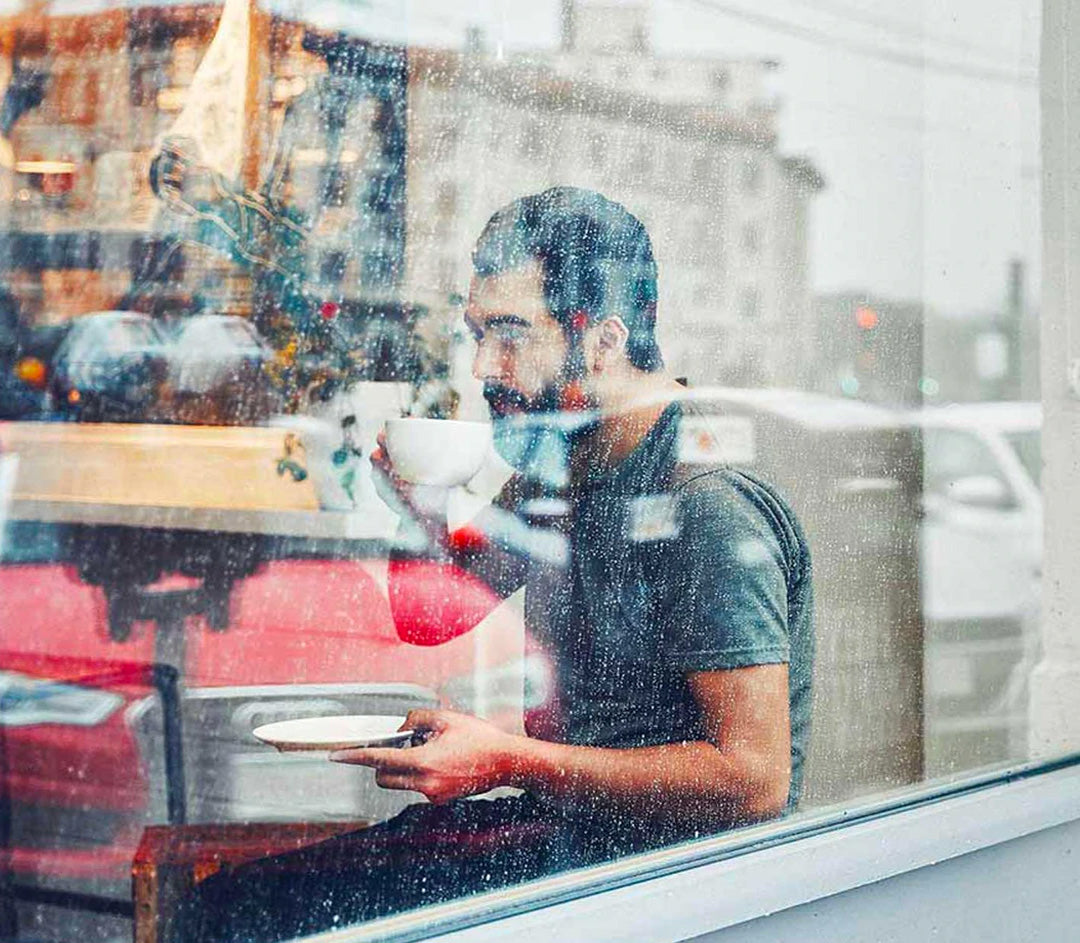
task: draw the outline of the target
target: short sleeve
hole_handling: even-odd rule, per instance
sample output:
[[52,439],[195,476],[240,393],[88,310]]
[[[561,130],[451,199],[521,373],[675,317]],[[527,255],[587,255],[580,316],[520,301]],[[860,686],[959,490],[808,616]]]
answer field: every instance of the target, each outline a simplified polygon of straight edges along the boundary
[[671,552],[669,590],[663,616],[665,659],[670,666],[686,671],[718,670],[788,662],[790,653],[788,622],[787,562],[782,544],[770,520],[769,509],[757,502],[751,492],[739,489],[721,474],[710,474],[694,480],[679,491],[679,524],[677,537],[668,545]]

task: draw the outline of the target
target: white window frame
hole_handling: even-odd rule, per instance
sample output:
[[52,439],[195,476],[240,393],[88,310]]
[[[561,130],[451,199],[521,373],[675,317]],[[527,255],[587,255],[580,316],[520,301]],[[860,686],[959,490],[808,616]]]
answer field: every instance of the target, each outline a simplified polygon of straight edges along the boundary
[[304,938],[307,943],[365,943],[376,940],[430,940],[439,943],[549,943],[554,940],[606,943],[677,943],[952,859],[1080,819],[1080,757],[1079,753],[1049,765],[1035,764],[891,796],[858,806],[839,807],[706,840],[356,926]]

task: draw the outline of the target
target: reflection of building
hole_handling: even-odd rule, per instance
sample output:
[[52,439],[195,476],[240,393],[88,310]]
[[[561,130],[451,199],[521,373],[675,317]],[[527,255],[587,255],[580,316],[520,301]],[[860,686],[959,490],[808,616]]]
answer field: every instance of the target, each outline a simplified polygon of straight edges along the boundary
[[648,0],[614,3],[597,0],[562,0],[562,42],[558,52],[544,58],[560,74],[592,80],[672,104],[693,104],[713,109],[771,120],[776,107],[767,90],[769,76],[777,67],[777,62],[755,59],[718,59],[714,56],[663,55],[653,50],[650,38],[650,4]]
[[[626,204],[651,230],[661,268],[661,334],[671,367],[696,382],[800,384],[812,335],[808,301],[806,219],[810,197],[823,183],[810,164],[777,153],[771,100],[764,88],[772,64],[653,56],[649,51],[642,6],[577,3],[565,7],[576,28],[568,28],[562,48],[543,55],[501,60],[485,54],[476,34],[465,52],[408,49],[405,79],[403,52],[254,11],[241,185],[297,210],[310,228],[301,281],[318,297],[348,304],[415,302],[446,312],[449,297],[467,287],[470,244],[493,209],[515,196],[560,182],[593,187]],[[17,160],[10,184],[0,245],[0,268],[32,318],[54,320],[118,304],[160,255],[161,209],[146,180],[154,144],[174,121],[221,14],[219,5],[169,6],[58,16],[37,14],[0,20],[0,50],[8,62],[48,72],[45,100],[16,124],[10,138]],[[216,309],[246,313],[269,304],[240,258],[188,249],[170,276]],[[351,75],[363,93],[341,113],[325,107],[314,90],[335,72]]]
[[[154,256],[152,245],[168,233],[230,249],[229,240],[186,231],[182,216],[163,214],[148,184],[149,158],[184,106],[189,86],[219,20],[220,6],[151,7],[78,16],[15,17],[0,26],[8,59],[22,69],[38,67],[47,77],[45,100],[17,123],[10,137],[16,160],[6,229],[10,274],[31,313],[49,320],[115,303]],[[386,299],[397,288],[404,245],[404,59],[402,51],[352,42],[254,11],[250,42],[252,73],[265,81],[249,82],[241,182],[272,204],[282,200],[306,232],[299,272],[305,283],[331,301]],[[247,241],[231,262],[218,253],[185,251],[188,284],[218,309],[250,311],[250,276],[258,272],[235,263],[244,255],[272,251],[273,228],[245,229]],[[63,291],[51,290],[50,276],[67,270]],[[33,260],[45,260],[44,273],[35,270]],[[68,283],[81,283],[81,290],[70,292]]]
[[409,200],[411,227],[406,284],[416,295],[445,295],[468,285],[468,250],[487,218],[502,202],[557,183],[592,187],[619,201],[641,218],[652,235],[661,271],[659,326],[669,365],[695,382],[800,385],[807,346],[813,339],[808,290],[806,218],[810,196],[824,184],[812,165],[777,153],[772,107],[761,92],[761,81],[772,65],[650,56],[642,5],[568,4],[563,15],[577,18],[556,53],[500,59],[484,52],[482,38],[474,34],[467,53],[415,51],[411,58]]

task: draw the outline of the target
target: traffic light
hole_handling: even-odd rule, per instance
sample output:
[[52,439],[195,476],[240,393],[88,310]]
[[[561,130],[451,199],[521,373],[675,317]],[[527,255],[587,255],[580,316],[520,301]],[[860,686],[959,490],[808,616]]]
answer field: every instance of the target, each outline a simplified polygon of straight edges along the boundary
[[879,325],[879,317],[877,311],[873,308],[867,305],[861,305],[855,309],[855,321],[858,328],[862,331],[868,332],[873,330]]

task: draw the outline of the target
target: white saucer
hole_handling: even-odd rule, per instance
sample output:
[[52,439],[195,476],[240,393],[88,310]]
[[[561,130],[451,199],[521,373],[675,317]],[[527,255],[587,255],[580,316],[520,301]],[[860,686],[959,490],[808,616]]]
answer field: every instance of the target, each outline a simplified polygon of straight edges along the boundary
[[339,716],[313,717],[271,723],[255,728],[252,733],[256,738],[276,747],[280,751],[329,751],[343,749],[369,747],[398,747],[408,745],[415,732],[411,730],[399,730],[406,718],[402,716],[384,715],[341,715]]

